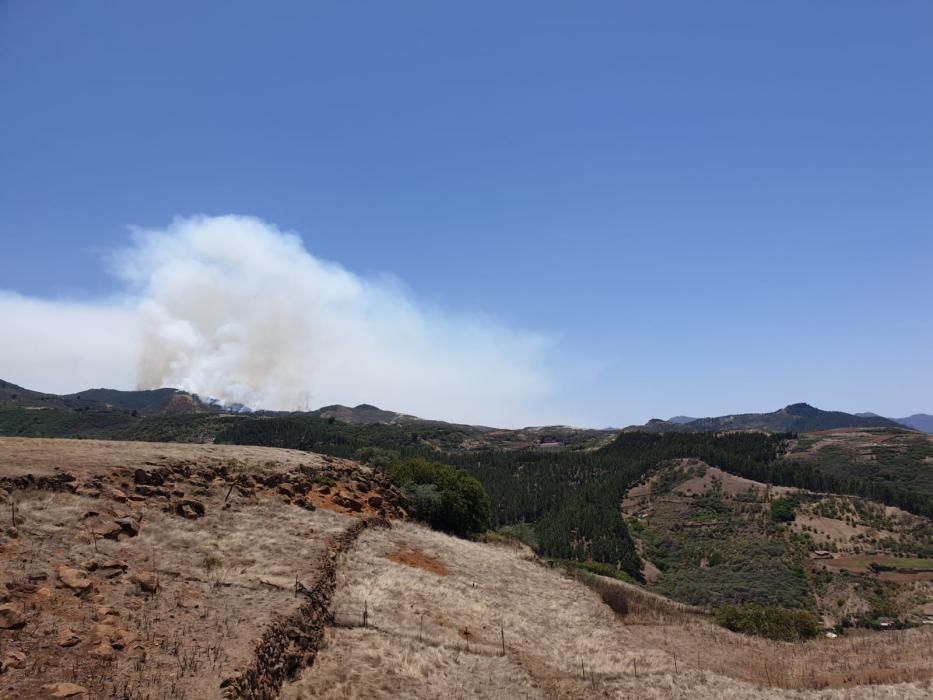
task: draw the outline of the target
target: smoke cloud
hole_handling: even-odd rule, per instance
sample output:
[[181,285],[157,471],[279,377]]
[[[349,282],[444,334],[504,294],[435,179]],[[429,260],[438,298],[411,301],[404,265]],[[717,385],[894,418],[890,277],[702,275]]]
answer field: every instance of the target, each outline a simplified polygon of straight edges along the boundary
[[254,408],[307,409],[333,403],[370,403],[427,417],[507,425],[544,419],[539,408],[553,389],[545,364],[545,341],[537,335],[512,330],[488,320],[442,313],[419,304],[395,283],[361,277],[309,253],[300,238],[253,217],[225,216],[177,219],[164,230],[135,230],[132,244],[114,257],[114,271],[121,286],[119,300],[85,303],[40,300],[0,293],[0,314],[11,342],[0,343],[0,377],[39,389],[68,392],[101,385],[148,388],[170,386]]

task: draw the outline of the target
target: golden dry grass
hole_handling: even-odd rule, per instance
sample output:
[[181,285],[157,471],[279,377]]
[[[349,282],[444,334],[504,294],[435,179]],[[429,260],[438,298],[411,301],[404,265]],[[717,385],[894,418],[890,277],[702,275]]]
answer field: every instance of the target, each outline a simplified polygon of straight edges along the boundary
[[0,437],[0,475],[11,477],[31,473],[37,476],[48,475],[63,469],[78,473],[90,470],[103,470],[121,467],[142,468],[182,463],[194,465],[209,464],[224,464],[237,465],[254,471],[266,469],[286,469],[306,464],[319,464],[323,458],[319,455],[293,450],[252,446],[95,440]]
[[[735,635],[656,597],[634,598],[633,614],[620,619],[588,587],[560,572],[539,565],[519,550],[458,540],[411,524],[402,524],[388,531],[368,531],[347,557],[335,598],[336,628],[331,630],[315,665],[284,690],[286,698],[505,697],[552,698],[604,697],[621,698],[928,698],[933,692],[930,683],[933,630],[864,634],[791,645]],[[442,563],[450,574],[444,577],[385,558],[398,548],[414,549]],[[370,628],[360,629],[364,605],[368,611]],[[507,653],[500,655],[503,633]],[[870,681],[889,685],[857,686]]]

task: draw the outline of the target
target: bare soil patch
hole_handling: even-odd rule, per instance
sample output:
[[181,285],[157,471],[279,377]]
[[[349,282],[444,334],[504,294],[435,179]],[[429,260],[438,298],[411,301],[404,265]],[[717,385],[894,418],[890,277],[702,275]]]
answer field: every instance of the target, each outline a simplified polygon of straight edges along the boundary
[[417,568],[442,576],[448,576],[448,571],[441,561],[422,552],[409,547],[399,546],[392,552],[386,555],[386,559],[401,564]]

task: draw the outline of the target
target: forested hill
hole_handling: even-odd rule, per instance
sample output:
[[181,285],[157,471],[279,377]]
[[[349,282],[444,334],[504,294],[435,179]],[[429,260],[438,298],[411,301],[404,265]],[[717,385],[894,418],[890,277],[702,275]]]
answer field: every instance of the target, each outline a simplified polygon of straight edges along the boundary
[[905,426],[893,420],[872,414],[857,415],[838,411],[824,411],[803,402],[787,406],[774,412],[738,414],[685,420],[682,416],[667,421],[655,419],[642,426],[632,426],[625,429],[631,431],[662,432],[714,432],[738,430],[764,430],[774,432],[808,432],[852,428],[901,428]]

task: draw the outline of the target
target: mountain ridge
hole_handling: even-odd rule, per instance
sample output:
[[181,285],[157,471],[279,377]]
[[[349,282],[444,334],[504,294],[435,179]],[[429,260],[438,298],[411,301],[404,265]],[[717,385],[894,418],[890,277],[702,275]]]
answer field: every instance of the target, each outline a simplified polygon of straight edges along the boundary
[[825,411],[814,407],[806,403],[795,403],[769,413],[755,413],[733,414],[715,417],[708,417],[685,421],[683,416],[677,416],[670,420],[652,419],[643,425],[629,426],[623,430],[629,431],[664,432],[716,432],[740,430],[764,430],[774,432],[811,432],[815,431],[851,428],[886,428],[913,429],[903,424],[885,417],[853,414],[840,411]]

